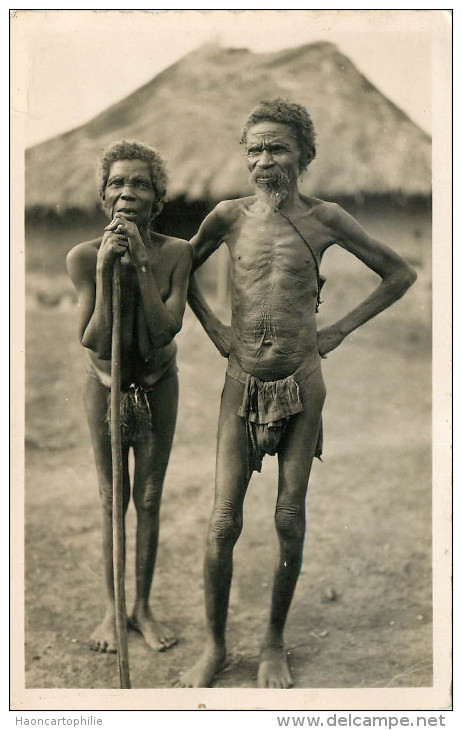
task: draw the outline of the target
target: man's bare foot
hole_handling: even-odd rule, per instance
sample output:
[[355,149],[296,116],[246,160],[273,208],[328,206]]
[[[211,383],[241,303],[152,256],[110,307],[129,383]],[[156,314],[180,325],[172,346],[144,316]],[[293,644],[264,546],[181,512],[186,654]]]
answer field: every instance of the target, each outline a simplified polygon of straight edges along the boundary
[[89,642],[90,649],[97,652],[106,653],[117,653],[117,644],[115,620],[115,616],[112,610],[108,609],[101,623],[97,627],[91,635]]
[[149,608],[146,610],[135,609],[128,623],[131,628],[141,633],[147,644],[156,651],[164,651],[172,647],[178,642],[177,638],[168,627],[155,620]]
[[177,686],[182,687],[212,687],[213,681],[218,673],[224,668],[226,657],[225,649],[214,646],[205,649],[201,657],[192,668],[180,676]]
[[283,648],[275,647],[267,647],[261,651],[258,675],[258,686],[262,688],[280,688],[284,689],[293,687],[294,681],[290,672],[288,664],[287,655]]

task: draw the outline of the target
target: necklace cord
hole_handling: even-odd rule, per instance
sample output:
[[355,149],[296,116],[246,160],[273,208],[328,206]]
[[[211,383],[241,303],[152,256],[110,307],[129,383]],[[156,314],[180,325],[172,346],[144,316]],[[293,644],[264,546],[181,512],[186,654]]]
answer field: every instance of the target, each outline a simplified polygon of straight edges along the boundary
[[308,248],[311,254],[314,261],[316,271],[317,285],[316,314],[319,310],[319,306],[322,302],[320,298],[321,290],[322,287],[319,266],[316,256],[310,244],[300,231],[294,222],[285,214],[279,209],[274,210],[282,216],[293,228],[296,231]]

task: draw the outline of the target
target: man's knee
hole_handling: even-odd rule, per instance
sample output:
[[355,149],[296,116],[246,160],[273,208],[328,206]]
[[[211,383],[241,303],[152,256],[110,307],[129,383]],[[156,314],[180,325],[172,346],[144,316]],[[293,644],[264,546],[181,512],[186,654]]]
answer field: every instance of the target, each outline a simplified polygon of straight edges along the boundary
[[208,537],[209,543],[216,543],[234,545],[238,538],[242,530],[243,521],[242,516],[242,511],[238,511],[229,505],[221,505],[214,508],[209,527],[209,533]]
[[280,539],[286,543],[291,544],[297,544],[303,541],[305,533],[305,508],[304,504],[285,503],[280,503],[276,505],[275,518],[275,523],[277,532]]

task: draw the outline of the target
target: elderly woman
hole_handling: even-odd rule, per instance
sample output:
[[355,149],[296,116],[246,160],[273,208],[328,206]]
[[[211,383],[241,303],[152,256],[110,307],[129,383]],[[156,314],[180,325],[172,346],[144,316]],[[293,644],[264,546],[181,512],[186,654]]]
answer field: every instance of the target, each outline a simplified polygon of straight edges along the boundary
[[149,607],[149,596],[154,570],[158,538],[160,501],[176,423],[178,391],[175,336],[182,326],[191,264],[191,251],[187,242],[152,231],[152,223],[163,207],[167,179],[163,161],[155,150],[139,143],[121,140],[112,144],[102,152],[99,167],[100,196],[103,208],[110,222],[100,238],[79,244],[70,251],[67,260],[68,271],[78,294],[79,336],[87,356],[85,404],[94,451],[103,515],[103,551],[107,597],[107,607],[104,619],[91,635],[90,648],[102,652],[116,652],[116,643],[112,549],[112,472],[108,406],[111,385],[112,269],[117,257],[121,262],[121,418],[122,426],[124,514],[130,498],[129,449],[133,449],[135,462],[133,496],[137,517],[136,558],[136,598],[129,624],[141,633],[150,647],[162,651],[177,642],[170,630],[156,621]]

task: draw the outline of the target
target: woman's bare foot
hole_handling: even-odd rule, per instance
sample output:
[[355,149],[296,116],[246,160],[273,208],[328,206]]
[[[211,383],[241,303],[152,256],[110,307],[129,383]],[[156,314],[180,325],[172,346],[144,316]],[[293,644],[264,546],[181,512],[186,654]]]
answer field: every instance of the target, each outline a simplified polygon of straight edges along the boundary
[[225,649],[213,645],[206,648],[200,658],[192,668],[180,676],[177,686],[184,687],[211,687],[217,674],[224,668],[226,657]]
[[280,688],[284,689],[293,687],[294,681],[290,672],[288,664],[287,655],[284,649],[279,647],[266,647],[261,651],[258,675],[258,686],[262,688]]
[[102,621],[97,627],[91,635],[89,642],[90,649],[97,652],[106,653],[117,653],[117,642],[114,609],[108,608]]
[[157,651],[164,651],[172,647],[179,641],[170,629],[156,620],[152,614],[149,608],[143,610],[139,609],[135,609],[129,621],[129,626],[135,630],[142,634],[143,638],[150,647]]

